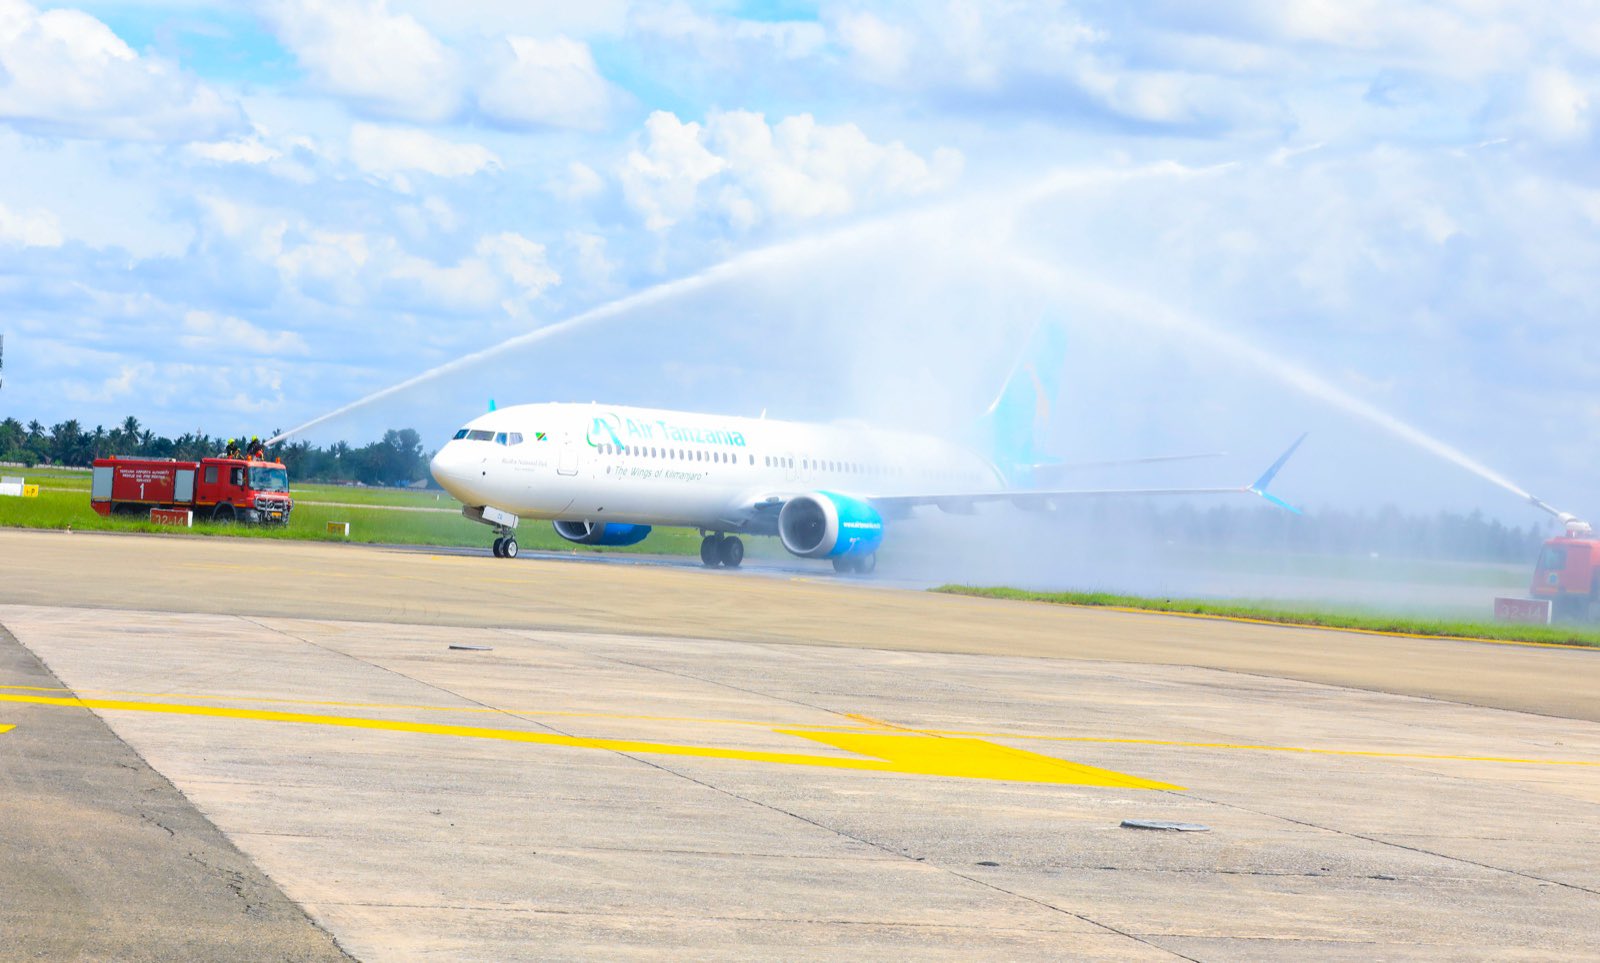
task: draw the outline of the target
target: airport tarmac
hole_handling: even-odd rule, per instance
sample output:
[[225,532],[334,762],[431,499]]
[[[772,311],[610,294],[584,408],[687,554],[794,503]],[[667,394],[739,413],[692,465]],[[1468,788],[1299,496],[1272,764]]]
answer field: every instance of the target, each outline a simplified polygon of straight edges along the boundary
[[[0,784],[6,787],[0,922],[18,956],[177,957],[307,959],[793,958],[1594,959],[1600,943],[1600,652],[1395,638],[925,595],[810,577],[453,556],[305,543],[0,531],[0,622],[17,642],[0,641]],[[1123,820],[1164,820],[1206,827],[1193,832],[1124,828]]]

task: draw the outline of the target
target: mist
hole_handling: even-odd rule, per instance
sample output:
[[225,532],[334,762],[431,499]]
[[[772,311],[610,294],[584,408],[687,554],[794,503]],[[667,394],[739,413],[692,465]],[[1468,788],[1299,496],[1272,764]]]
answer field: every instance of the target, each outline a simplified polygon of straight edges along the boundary
[[[1274,492],[1307,509],[1399,506],[1412,511],[1481,511],[1519,526],[1541,521],[1522,485],[1467,451],[1359,395],[1370,386],[1360,370],[1318,371],[1316,356],[1298,357],[1294,337],[1273,336],[1181,306],[1216,299],[1196,278],[1174,278],[1166,265],[1091,252],[1067,222],[1090,236],[1110,208],[1233,189],[1251,174],[1234,167],[1195,169],[1165,162],[1138,168],[1059,171],[1009,187],[869,219],[748,252],[512,337],[319,416],[291,433],[347,425],[359,414],[391,423],[415,418],[438,440],[488,404],[589,400],[801,420],[867,422],[983,446],[974,429],[1037,323],[1059,324],[1070,344],[1060,395],[1041,431],[1042,449],[1067,463],[1227,451],[1218,459],[1086,470],[1066,488],[1245,486],[1303,431],[1313,436],[1275,482]],[[1506,588],[1519,576],[1503,567],[1472,573],[1462,588],[1431,564],[1409,573],[1394,560],[1422,554],[1391,547],[1368,580],[1347,566],[1289,575],[1293,567],[1230,551],[1225,536],[1206,551],[1180,550],[1160,533],[1134,523],[1110,533],[1087,508],[1068,507],[1048,518],[998,507],[973,518],[925,517],[895,525],[886,576],[917,583],[948,581],[1155,594],[1327,601],[1411,611],[1460,611],[1478,604],[1488,581]]]

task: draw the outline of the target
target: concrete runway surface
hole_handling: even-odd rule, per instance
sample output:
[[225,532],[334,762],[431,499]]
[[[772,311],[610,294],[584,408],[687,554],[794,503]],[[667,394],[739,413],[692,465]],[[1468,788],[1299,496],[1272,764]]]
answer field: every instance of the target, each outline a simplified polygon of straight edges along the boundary
[[[469,557],[302,543],[0,531],[0,731],[0,933],[0,958],[485,960],[591,958],[1595,959],[1600,944],[1600,652],[1393,638],[934,596],[806,577]],[[1123,828],[1129,818],[1206,826],[1196,833]]]

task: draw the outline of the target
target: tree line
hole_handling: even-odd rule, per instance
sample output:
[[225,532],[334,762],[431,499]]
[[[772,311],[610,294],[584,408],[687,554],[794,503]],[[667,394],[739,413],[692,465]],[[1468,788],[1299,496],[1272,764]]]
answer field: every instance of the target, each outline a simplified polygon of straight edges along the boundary
[[1210,549],[1285,552],[1309,554],[1529,564],[1537,555],[1544,540],[1556,532],[1548,522],[1515,527],[1485,516],[1482,511],[1419,513],[1404,512],[1391,504],[1375,510],[1326,509],[1299,515],[1278,509],[1252,505],[1162,505],[1147,503],[1096,504],[1075,517],[1081,535],[1102,544],[1132,541]]
[[[31,467],[41,465],[87,467],[97,458],[113,456],[192,460],[224,453],[228,439],[195,432],[168,439],[144,428],[136,417],[130,415],[117,426],[88,429],[73,418],[46,428],[38,419],[25,424],[12,416],[0,421],[0,461],[18,463]],[[356,482],[372,485],[401,485],[430,480],[426,454],[417,431],[409,428],[387,430],[382,439],[358,448],[341,441],[325,448],[304,441],[292,443],[279,442],[267,447],[268,457],[284,462],[292,478],[303,481]],[[238,438],[242,445],[249,437]]]

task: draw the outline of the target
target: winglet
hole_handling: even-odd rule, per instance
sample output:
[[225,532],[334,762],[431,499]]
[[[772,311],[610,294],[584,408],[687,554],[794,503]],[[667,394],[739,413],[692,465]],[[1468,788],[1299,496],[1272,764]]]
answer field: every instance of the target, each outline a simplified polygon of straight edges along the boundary
[[1304,433],[1250,486],[1245,490],[1261,497],[1271,503],[1286,509],[1296,514],[1304,514],[1300,509],[1268,492],[1267,487],[1309,434]]

